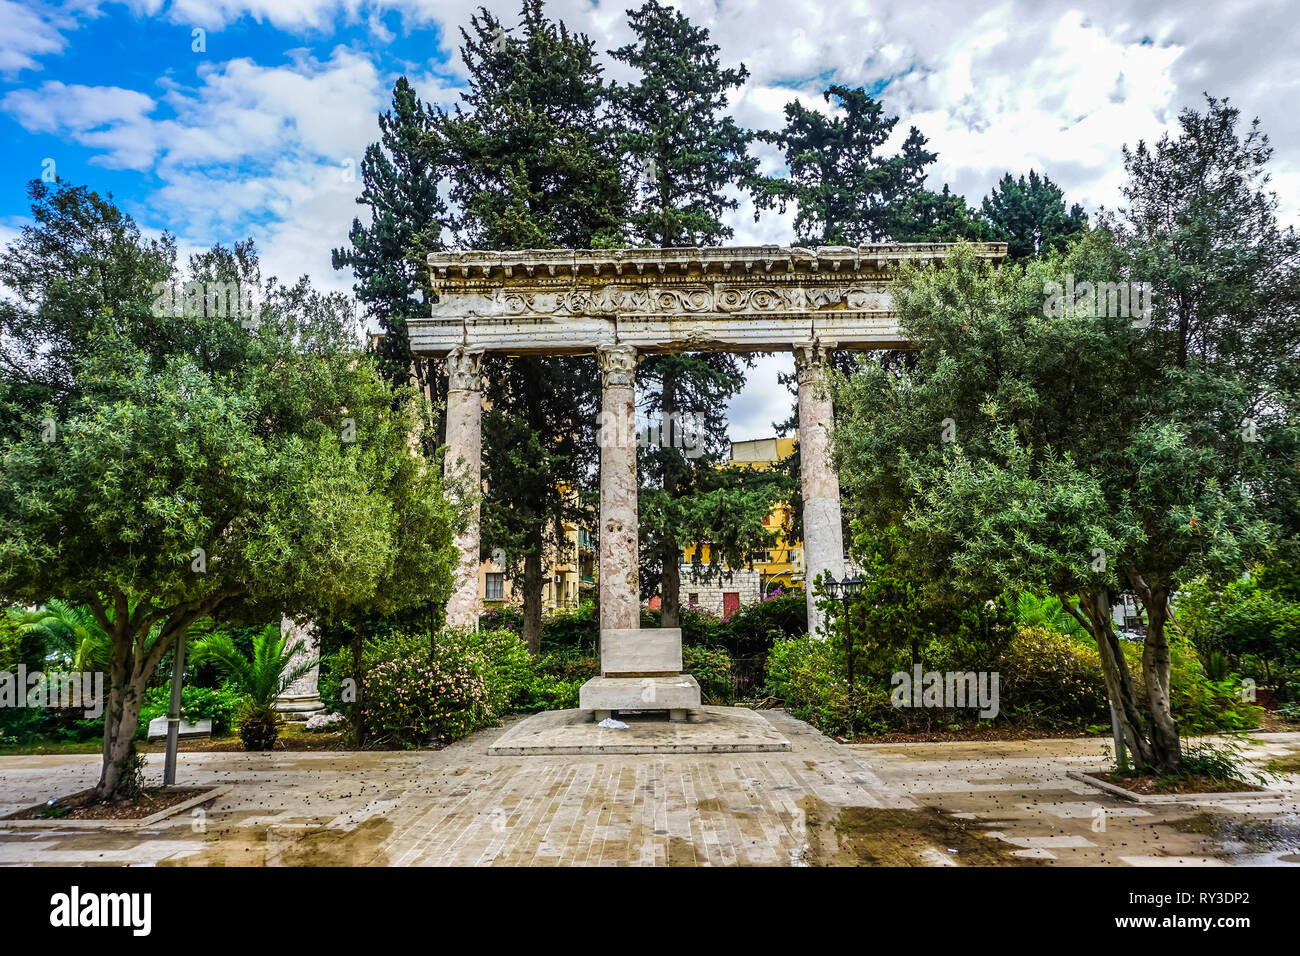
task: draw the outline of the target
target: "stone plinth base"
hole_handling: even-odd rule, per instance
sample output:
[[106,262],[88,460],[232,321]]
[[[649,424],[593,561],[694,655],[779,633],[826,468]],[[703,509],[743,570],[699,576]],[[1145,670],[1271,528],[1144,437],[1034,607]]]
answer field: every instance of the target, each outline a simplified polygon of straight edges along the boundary
[[316,714],[324,712],[326,708],[317,694],[300,697],[278,697],[274,705],[276,710],[281,716],[283,720],[290,722],[304,722]]
[[791,744],[761,713],[743,708],[709,706],[701,708],[697,719],[687,723],[674,723],[632,715],[626,716],[627,729],[607,729],[591,722],[589,714],[581,710],[548,711],[532,715],[515,723],[488,748],[489,756],[530,756],[599,754],[789,752]]
[[588,680],[580,689],[579,706],[582,711],[590,713],[595,722],[619,713],[668,711],[672,721],[684,721],[700,711],[701,697],[699,685],[691,675],[678,674],[669,676],[647,677],[599,677]]

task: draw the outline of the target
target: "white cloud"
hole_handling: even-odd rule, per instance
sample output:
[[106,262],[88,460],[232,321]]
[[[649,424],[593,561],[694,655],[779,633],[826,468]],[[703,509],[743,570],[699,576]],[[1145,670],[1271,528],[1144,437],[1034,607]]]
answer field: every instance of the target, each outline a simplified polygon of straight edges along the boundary
[[8,92],[0,102],[0,108],[12,115],[28,132],[60,134],[96,152],[91,162],[111,168],[146,170],[154,163],[160,142],[170,125],[150,118],[157,105],[149,95],[119,87],[68,84],[55,80],[46,82],[36,89],[21,89]]
[[39,3],[24,3],[13,0],[0,0],[0,74],[13,74],[23,70],[38,70],[42,67],[37,58],[61,52],[68,43],[63,33],[76,27],[75,19],[60,9],[48,7]]
[[31,132],[55,133],[96,151],[91,162],[153,174],[161,182],[136,211],[144,225],[172,230],[183,243],[204,247],[219,238],[253,234],[261,248],[266,269],[288,279],[307,271],[322,285],[347,287],[351,279],[337,276],[329,266],[330,246],[342,244],[354,214],[359,162],[367,144],[378,137],[376,115],[386,104],[387,82],[370,59],[340,47],[325,62],[303,57],[284,67],[263,67],[245,58],[199,68],[199,83],[190,89],[167,81],[159,98],[116,87],[90,87],[49,81],[37,88],[10,92],[0,106]]

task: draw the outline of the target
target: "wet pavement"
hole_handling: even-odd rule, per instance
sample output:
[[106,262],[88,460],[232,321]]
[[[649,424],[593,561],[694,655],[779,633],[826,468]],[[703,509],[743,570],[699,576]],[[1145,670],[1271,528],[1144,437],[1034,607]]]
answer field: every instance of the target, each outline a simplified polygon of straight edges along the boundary
[[[1143,805],[1104,793],[1067,774],[1103,766],[1102,739],[840,746],[778,710],[761,712],[792,745],[789,753],[491,756],[487,749],[507,728],[489,729],[438,752],[181,753],[179,783],[230,786],[210,804],[145,829],[116,831],[70,828],[0,829],[0,864],[317,865],[830,865],[1021,866],[1136,865],[1204,866],[1300,864],[1300,775],[1292,771],[1269,785],[1277,793],[1246,798],[1199,797],[1180,804]],[[98,773],[97,756],[0,757],[0,815],[91,786]],[[1253,761],[1295,765],[1300,733],[1254,735],[1247,749]],[[161,759],[153,756],[147,772],[161,774]]]

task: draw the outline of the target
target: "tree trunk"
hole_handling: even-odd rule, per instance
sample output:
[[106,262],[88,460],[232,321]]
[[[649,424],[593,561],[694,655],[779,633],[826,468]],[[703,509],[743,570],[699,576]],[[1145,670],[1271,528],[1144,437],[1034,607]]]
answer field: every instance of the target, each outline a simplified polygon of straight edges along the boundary
[[680,569],[678,561],[678,547],[676,541],[667,541],[662,548],[661,604],[660,627],[675,628],[680,627]]
[[1168,615],[1168,589],[1159,586],[1149,587],[1139,574],[1129,573],[1134,589],[1147,611],[1147,633],[1143,644],[1142,665],[1152,723],[1151,741],[1153,750],[1153,765],[1162,771],[1171,772],[1178,770],[1181,764],[1181,744],[1177,724],[1172,714],[1170,688],[1172,662],[1166,630]]
[[131,771],[136,752],[134,738],[138,727],[140,711],[143,703],[143,680],[136,682],[131,680],[129,655],[115,651],[109,703],[105,711],[101,776],[96,786],[94,796],[97,801],[109,801],[119,796],[119,791]]
[[542,621],[542,594],[543,590],[542,559],[540,549],[525,556],[524,561],[523,588],[524,605],[523,612],[523,636],[529,652],[533,657],[539,656],[541,651]]
[[1071,610],[1090,633],[1098,647],[1108,697],[1128,747],[1133,754],[1135,766],[1141,767],[1154,765],[1155,752],[1148,737],[1145,721],[1139,707],[1135,685],[1121,646],[1112,626],[1110,602],[1105,592],[1079,592],[1079,606],[1083,613],[1082,617],[1063,599],[1063,605]]
[[353,678],[355,683],[355,699],[353,703],[353,728],[356,747],[361,748],[365,739],[365,723],[363,717],[363,665],[362,661],[364,634],[364,616],[354,619],[353,624],[354,633],[351,641]]

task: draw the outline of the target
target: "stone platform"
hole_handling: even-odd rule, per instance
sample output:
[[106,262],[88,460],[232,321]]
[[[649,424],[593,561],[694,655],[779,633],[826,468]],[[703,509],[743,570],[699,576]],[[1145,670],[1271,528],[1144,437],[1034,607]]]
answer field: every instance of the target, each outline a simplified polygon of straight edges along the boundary
[[579,709],[542,712],[523,719],[511,727],[488,747],[488,755],[495,756],[558,755],[788,752],[792,749],[789,740],[760,713],[745,708],[705,706],[689,723],[673,722],[636,715],[620,718],[630,726],[625,730],[603,728],[591,722],[589,714]]

